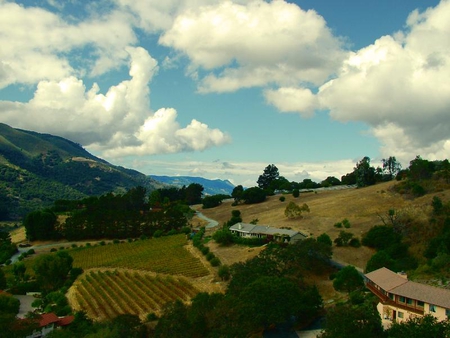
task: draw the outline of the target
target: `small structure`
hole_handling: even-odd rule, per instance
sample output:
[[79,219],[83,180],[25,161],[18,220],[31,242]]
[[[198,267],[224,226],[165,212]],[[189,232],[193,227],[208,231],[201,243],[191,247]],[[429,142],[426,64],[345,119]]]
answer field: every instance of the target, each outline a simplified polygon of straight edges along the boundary
[[434,316],[439,322],[450,317],[450,290],[440,288],[418,283],[408,280],[406,273],[396,273],[384,267],[364,275],[367,288],[378,297],[380,301],[377,306],[378,311],[383,320],[402,322],[414,317],[421,317],[427,314]]
[[[59,317],[54,313],[48,313],[40,315],[34,320],[38,320],[38,328],[34,330],[32,334],[25,338],[33,338],[44,337],[46,336],[55,329],[59,327],[66,326],[72,323],[75,317],[73,316]],[[34,319],[20,319],[23,321],[29,321]]]
[[305,240],[308,236],[302,232],[298,231],[291,230],[285,229],[281,229],[268,226],[258,225],[243,223],[237,223],[229,228],[232,233],[236,235],[241,237],[254,238],[267,238],[268,241],[275,241],[292,244],[300,240]]

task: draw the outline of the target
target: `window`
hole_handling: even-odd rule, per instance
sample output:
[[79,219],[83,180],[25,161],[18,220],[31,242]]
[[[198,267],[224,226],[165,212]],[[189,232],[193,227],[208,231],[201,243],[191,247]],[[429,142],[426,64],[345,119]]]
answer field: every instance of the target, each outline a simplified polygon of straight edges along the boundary
[[422,301],[417,301],[417,306],[420,307],[424,307],[424,302]]
[[400,312],[399,310],[398,314],[398,318],[404,318],[404,316],[403,312]]
[[450,309],[446,309],[446,315],[449,319],[450,317]]
[[409,298],[407,298],[406,302],[407,304],[412,306],[413,304],[413,300]]
[[399,298],[399,302],[403,303],[407,302],[406,301],[405,297],[401,296]]
[[429,306],[429,311],[432,312],[436,312],[436,306],[431,304]]
[[393,300],[394,300],[394,295],[391,293],[389,293],[389,298]]

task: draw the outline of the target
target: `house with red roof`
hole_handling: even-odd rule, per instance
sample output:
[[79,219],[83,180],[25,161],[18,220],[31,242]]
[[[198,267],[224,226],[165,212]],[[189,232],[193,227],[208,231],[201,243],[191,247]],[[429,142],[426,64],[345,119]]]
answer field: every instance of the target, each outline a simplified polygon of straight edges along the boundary
[[[74,316],[59,317],[54,313],[45,313],[47,314],[42,314],[38,316],[35,320],[39,321],[38,322],[38,328],[34,330],[32,334],[27,336],[26,338],[35,338],[44,337],[56,328],[66,326],[73,322]],[[21,319],[25,321],[29,321],[31,319]]]
[[403,273],[396,273],[384,267],[364,275],[367,288],[378,297],[379,301],[377,308],[383,320],[402,322],[414,317],[421,317],[428,314],[436,318],[440,321],[450,318],[450,290],[436,287],[415,282],[408,280],[407,275]]

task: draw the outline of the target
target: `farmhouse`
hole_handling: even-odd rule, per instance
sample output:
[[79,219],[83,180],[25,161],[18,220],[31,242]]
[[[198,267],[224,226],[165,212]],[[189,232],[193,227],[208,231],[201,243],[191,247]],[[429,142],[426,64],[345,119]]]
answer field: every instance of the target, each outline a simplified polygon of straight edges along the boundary
[[25,338],[37,338],[46,336],[56,328],[66,326],[72,323],[75,317],[73,316],[59,317],[54,313],[47,313],[45,314],[41,314],[38,318],[34,319],[20,319],[23,323],[32,321],[36,319],[38,328],[34,330],[32,334]]
[[293,230],[283,229],[274,228],[269,226],[258,225],[243,223],[238,223],[230,227],[230,231],[234,234],[241,237],[254,238],[266,238],[270,241],[276,241],[288,243],[294,243],[300,240],[306,239],[308,236],[302,232]]
[[401,322],[413,317],[420,317],[428,314],[434,316],[439,322],[450,317],[450,290],[435,287],[410,281],[404,273],[396,273],[384,267],[365,275],[366,285],[368,289],[378,297],[380,301],[376,307],[383,320]]

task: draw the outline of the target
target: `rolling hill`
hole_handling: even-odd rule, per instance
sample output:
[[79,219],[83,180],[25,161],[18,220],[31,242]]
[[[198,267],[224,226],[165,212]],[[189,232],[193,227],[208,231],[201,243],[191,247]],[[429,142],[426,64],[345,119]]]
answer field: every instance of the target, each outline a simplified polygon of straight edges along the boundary
[[133,187],[140,185],[150,191],[162,186],[160,183],[137,171],[113,165],[89,153],[80,145],[61,137],[13,128],[5,124],[0,123],[0,219],[18,219],[30,211],[51,205],[57,199],[77,199],[95,195],[101,195],[111,191],[118,192],[124,192]]

